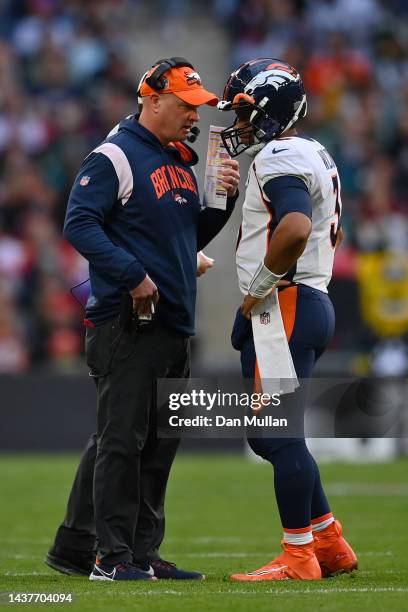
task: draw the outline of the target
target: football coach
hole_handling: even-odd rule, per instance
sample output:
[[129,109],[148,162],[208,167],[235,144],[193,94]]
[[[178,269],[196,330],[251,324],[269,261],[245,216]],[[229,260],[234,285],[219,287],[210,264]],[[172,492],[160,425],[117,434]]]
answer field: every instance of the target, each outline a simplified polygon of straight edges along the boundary
[[234,160],[225,160],[221,182],[228,192],[226,211],[202,207],[193,168],[198,156],[185,142],[199,118],[198,109],[203,104],[216,105],[218,97],[206,90],[193,66],[182,57],[158,61],[142,78],[138,93],[142,112],[121,122],[119,128],[89,154],[82,164],[70,194],[63,235],[89,262],[91,293],[86,306],[86,359],[97,388],[97,431],[89,441],[76,475],[65,516],[45,561],[53,568],[68,574],[90,574],[90,580],[151,580],[156,578],[203,579],[202,573],[185,571],[159,557],[159,550],[164,534],[164,501],[166,485],[179,440],[156,438],[156,387],[158,378],[185,378],[189,376],[189,337],[194,334],[197,262],[197,253],[215,237],[230,217],[236,200],[239,178],[238,163]]

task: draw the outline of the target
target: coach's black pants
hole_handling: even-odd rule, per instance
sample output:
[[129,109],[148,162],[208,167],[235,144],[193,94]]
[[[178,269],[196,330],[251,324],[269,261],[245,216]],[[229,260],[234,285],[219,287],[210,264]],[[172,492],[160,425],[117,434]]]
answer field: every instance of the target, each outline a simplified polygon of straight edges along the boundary
[[67,548],[85,552],[93,549],[96,544],[99,555],[105,563],[113,564],[134,559],[158,558],[158,550],[164,535],[164,497],[170,469],[179,443],[179,439],[158,439],[156,435],[157,413],[156,399],[158,378],[185,378],[189,376],[189,342],[187,338],[174,331],[158,325],[138,331],[132,335],[121,331],[116,320],[101,326],[87,329],[86,344],[87,362],[96,381],[98,402],[97,433],[91,436],[80,464],[69,499],[66,516],[57,533],[55,544],[59,548]]

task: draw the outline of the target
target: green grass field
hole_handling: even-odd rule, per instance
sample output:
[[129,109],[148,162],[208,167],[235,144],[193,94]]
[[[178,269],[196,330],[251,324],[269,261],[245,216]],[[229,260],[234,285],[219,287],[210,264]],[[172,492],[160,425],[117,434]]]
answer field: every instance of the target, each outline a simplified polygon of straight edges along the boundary
[[0,508],[0,592],[73,592],[73,604],[24,605],[19,607],[52,607],[89,611],[141,610],[158,612],[251,610],[308,611],[408,611],[408,460],[381,465],[325,465],[321,470],[335,514],[344,522],[345,534],[359,555],[360,570],[352,575],[314,582],[293,582],[249,584],[228,582],[228,576],[232,571],[256,569],[278,553],[281,531],[273,498],[271,469],[266,463],[254,464],[237,456],[206,456],[180,455],[176,460],[169,486],[167,502],[167,536],[162,549],[163,557],[177,562],[180,566],[205,572],[207,580],[203,582],[158,581],[154,583],[93,583],[85,578],[69,578],[52,571],[42,561],[44,554],[51,543],[57,526],[63,515],[66,499],[77,462],[77,456],[0,456],[1,503]]

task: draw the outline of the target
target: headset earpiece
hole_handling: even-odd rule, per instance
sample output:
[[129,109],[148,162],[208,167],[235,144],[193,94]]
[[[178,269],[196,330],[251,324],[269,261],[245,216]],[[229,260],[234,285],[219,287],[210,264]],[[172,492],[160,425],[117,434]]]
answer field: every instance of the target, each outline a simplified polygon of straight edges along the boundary
[[165,89],[167,83],[165,77],[164,79],[164,74],[173,68],[182,67],[188,67],[194,70],[194,67],[185,58],[179,57],[173,57],[171,58],[163,59],[158,62],[154,65],[155,69],[151,75],[145,79],[146,84],[150,86],[154,90],[159,92]]

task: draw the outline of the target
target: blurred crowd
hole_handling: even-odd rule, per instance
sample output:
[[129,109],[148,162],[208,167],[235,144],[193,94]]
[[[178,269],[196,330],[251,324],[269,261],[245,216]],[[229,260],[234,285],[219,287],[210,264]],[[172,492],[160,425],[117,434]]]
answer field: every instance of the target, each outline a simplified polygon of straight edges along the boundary
[[60,236],[69,189],[81,161],[121,118],[135,110],[135,74],[128,76],[126,61],[133,34],[128,29],[128,11],[136,7],[137,3],[100,0],[85,3],[78,0],[0,0],[0,372],[20,372],[35,364],[51,365],[65,369],[75,367],[82,350],[81,307],[69,290],[87,277],[87,264]]
[[151,10],[151,16],[179,23],[197,13],[209,16],[222,26],[231,43],[230,69],[234,68],[247,58],[268,56],[286,59],[301,71],[309,94],[309,111],[305,129],[328,146],[341,170],[345,209],[344,222],[346,245],[337,258],[337,277],[355,278],[357,251],[408,251],[408,3],[404,0],[214,0],[206,4],[184,0],[87,0],[0,0],[0,372],[21,372],[33,365],[75,368],[82,350],[81,307],[69,290],[87,277],[87,263],[60,237],[68,193],[81,159],[97,144],[120,118],[135,111],[135,84],[144,66],[126,67],[135,36],[128,15]]

